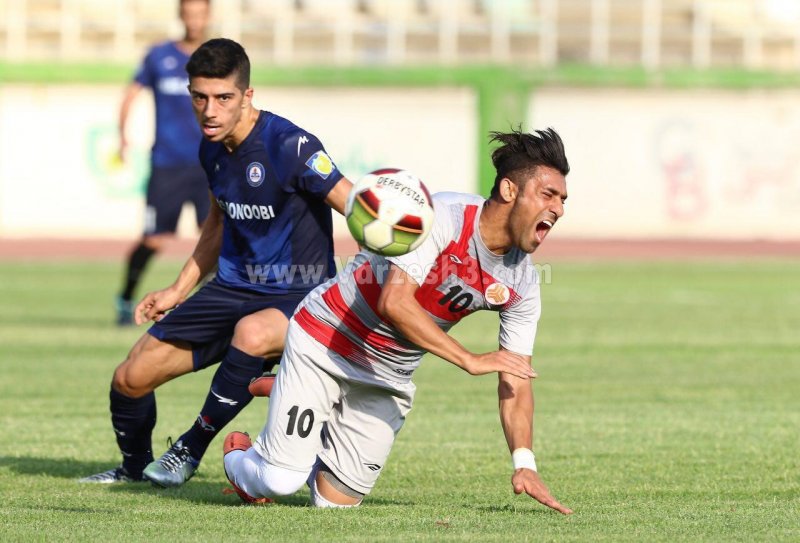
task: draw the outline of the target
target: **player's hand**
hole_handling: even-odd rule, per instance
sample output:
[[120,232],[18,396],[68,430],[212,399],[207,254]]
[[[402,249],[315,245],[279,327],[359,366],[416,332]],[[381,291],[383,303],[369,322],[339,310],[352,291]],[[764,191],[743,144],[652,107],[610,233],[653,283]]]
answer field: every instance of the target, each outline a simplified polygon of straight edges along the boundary
[[481,375],[494,372],[501,372],[510,374],[523,379],[535,379],[538,375],[525,358],[517,354],[504,350],[499,350],[492,352],[478,355],[474,355],[467,360],[462,367],[466,371],[472,375]]
[[149,321],[159,321],[165,316],[166,312],[172,309],[182,302],[184,297],[174,287],[169,287],[161,290],[148,293],[137,305],[134,312],[136,325],[140,325]]
[[556,500],[551,494],[549,490],[541,480],[537,472],[526,468],[516,469],[512,477],[512,485],[515,493],[520,494],[524,492],[528,495],[542,504],[566,515],[573,514],[572,510],[566,507]]

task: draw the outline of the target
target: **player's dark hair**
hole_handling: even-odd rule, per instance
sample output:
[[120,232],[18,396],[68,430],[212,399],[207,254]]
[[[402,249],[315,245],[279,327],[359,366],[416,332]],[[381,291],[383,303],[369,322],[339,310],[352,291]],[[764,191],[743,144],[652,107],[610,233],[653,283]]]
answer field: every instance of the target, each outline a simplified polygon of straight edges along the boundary
[[237,87],[244,91],[250,86],[250,61],[243,47],[238,43],[232,40],[224,38],[216,38],[205,42],[192,54],[186,66],[186,70],[190,78],[200,77],[224,79],[235,73]]
[[553,168],[565,176],[569,173],[570,168],[566,157],[563,143],[557,132],[551,128],[544,130],[537,130],[533,133],[524,133],[519,126],[508,133],[498,132],[490,132],[490,142],[501,144],[492,154],[492,161],[497,173],[491,193],[492,197],[496,196],[499,190],[499,183],[504,178],[510,179],[519,186],[520,191],[524,190],[523,184],[528,174],[538,166],[545,166]]

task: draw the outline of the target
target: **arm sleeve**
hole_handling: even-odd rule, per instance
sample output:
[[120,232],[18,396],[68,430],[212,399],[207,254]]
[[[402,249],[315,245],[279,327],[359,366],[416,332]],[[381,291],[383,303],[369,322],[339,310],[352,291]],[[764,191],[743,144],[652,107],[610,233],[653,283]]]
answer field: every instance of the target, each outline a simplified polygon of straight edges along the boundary
[[314,135],[300,131],[295,131],[287,135],[282,145],[281,153],[287,162],[291,165],[284,189],[290,192],[301,191],[323,200],[343,176],[325,150],[322,144]]
[[416,249],[404,255],[393,257],[387,257],[388,261],[397,266],[414,279],[420,285],[424,284],[425,279],[439,256],[453,236],[453,226],[448,207],[442,204],[437,204],[434,197],[435,220],[431,231],[427,239]]
[[500,312],[499,345],[505,349],[524,356],[530,356],[533,350],[539,317],[541,313],[540,292],[538,281],[524,297],[509,308]]
[[140,65],[134,77],[134,81],[145,87],[153,88],[155,84],[155,73],[153,65],[153,53],[151,49],[147,54]]

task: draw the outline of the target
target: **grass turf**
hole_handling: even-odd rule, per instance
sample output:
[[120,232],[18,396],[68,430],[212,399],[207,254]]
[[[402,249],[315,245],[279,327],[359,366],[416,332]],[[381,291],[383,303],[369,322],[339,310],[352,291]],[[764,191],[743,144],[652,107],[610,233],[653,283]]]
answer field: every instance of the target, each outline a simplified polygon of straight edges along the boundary
[[[213,443],[196,477],[181,489],[158,490],[146,485],[93,486],[76,484],[76,478],[114,466],[118,458],[106,409],[110,373],[142,330],[119,330],[112,326],[111,301],[120,270],[114,264],[3,264],[0,270],[0,494],[0,540],[445,541],[667,541],[800,540],[800,463],[797,456],[800,421],[800,262],[694,264],[559,264],[552,266],[552,283],[543,287],[544,308],[536,346],[536,449],[541,473],[557,497],[577,512],[566,518],[510,491],[511,468],[496,410],[495,377],[471,377],[432,356],[425,360],[415,379],[418,387],[416,404],[375,489],[360,509],[324,512],[307,507],[307,491],[270,507],[241,506],[236,496],[222,494],[225,480],[220,461],[221,438]],[[159,421],[154,434],[157,455],[163,452],[167,435],[178,436],[196,416],[212,374],[208,370],[172,382],[159,389]],[[483,314],[465,320],[453,333],[472,350],[490,350],[496,343],[496,316]],[[257,398],[230,427],[257,433],[263,423],[268,401]],[[149,288],[167,283],[179,265],[161,262],[146,278]]]

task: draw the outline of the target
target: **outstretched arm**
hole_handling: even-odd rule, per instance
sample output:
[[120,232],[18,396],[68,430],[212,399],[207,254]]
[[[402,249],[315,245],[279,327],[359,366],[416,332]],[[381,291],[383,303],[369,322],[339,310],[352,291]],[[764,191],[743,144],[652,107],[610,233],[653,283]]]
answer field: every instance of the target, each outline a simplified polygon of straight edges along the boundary
[[340,214],[344,215],[345,204],[352,185],[352,184],[346,177],[342,177],[326,196],[325,201],[329,206]]
[[[534,404],[532,385],[528,379],[522,379],[506,373],[500,373],[498,388],[499,407],[501,422],[508,446],[514,460],[515,470],[511,481],[515,493],[520,494],[524,492],[541,503],[564,514],[571,514],[572,510],[564,506],[554,498],[541,480],[535,466],[535,462],[532,451],[533,420]],[[531,357],[523,357],[529,364]]]
[[498,351],[477,355],[467,350],[458,342],[439,328],[417,301],[414,295],[419,286],[414,279],[392,263],[377,306],[381,315],[390,322],[409,340],[421,348],[450,362],[471,374],[476,375],[499,371],[510,373],[525,381],[536,376],[529,364],[525,362],[521,356],[505,351]]
[[200,237],[191,257],[186,262],[174,283],[165,289],[149,293],[140,301],[135,310],[136,323],[140,325],[150,320],[160,321],[166,312],[185,300],[194,287],[213,269],[219,256],[222,240],[223,220],[222,211],[217,204],[211,193],[209,193],[212,202],[208,216],[203,225]]

